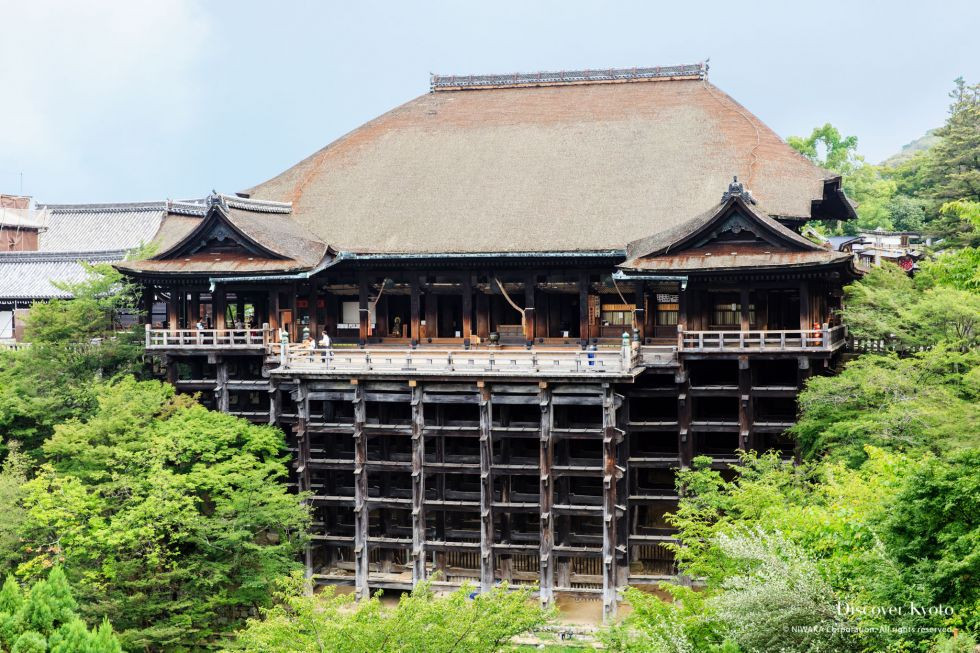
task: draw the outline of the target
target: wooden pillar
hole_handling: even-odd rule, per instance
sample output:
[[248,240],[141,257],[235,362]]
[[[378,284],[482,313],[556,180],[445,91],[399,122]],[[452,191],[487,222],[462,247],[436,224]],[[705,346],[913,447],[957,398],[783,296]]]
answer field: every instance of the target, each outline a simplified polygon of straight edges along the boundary
[[479,422],[480,434],[479,439],[480,461],[480,514],[481,534],[480,557],[480,583],[481,591],[487,592],[492,588],[494,580],[494,565],[493,546],[494,542],[493,497],[492,453],[491,429],[492,409],[490,388],[485,387],[480,389],[479,406]]
[[178,380],[178,367],[176,357],[169,355],[164,355],[164,363],[166,370],[166,381],[174,386]]
[[[296,439],[297,449],[296,471],[298,488],[299,492],[306,492],[311,491],[311,480],[309,466],[311,455],[309,439],[309,407],[307,387],[305,381],[299,381],[297,388],[293,395],[297,408],[297,421],[293,427],[294,435]],[[307,579],[312,579],[313,573],[312,543],[306,543],[304,550],[304,559],[305,575]]]
[[181,293],[180,287],[175,287],[170,290],[167,306],[167,318],[169,331],[174,332],[180,328],[179,323],[179,304]]
[[[268,291],[268,322],[273,333],[275,340],[278,341],[278,337],[277,333],[280,327],[279,318],[279,293],[278,288],[273,288]],[[212,309],[214,314],[217,314],[216,302],[213,298]]]
[[362,348],[366,344],[370,331],[369,294],[369,289],[367,277],[365,272],[360,272],[359,277],[359,344]]
[[690,398],[690,383],[688,370],[682,366],[675,374],[675,381],[678,385],[678,448],[681,466],[686,469],[691,466],[694,455],[694,435],[691,431],[692,409]]
[[810,305],[809,285],[804,281],[799,284],[800,329],[806,331],[811,328]]
[[216,393],[217,407],[218,411],[226,413],[230,411],[230,398],[228,386],[228,382],[229,376],[227,359],[223,356],[218,356],[216,363]]
[[472,313],[473,303],[472,305],[473,296],[471,274],[467,271],[463,276],[461,285],[462,297],[462,336],[464,340],[464,345],[469,347],[472,333]]
[[527,346],[531,346],[533,342],[535,334],[535,323],[536,319],[535,308],[535,295],[536,277],[533,273],[525,276],[524,287],[525,300],[524,305],[524,335]]
[[421,281],[418,275],[411,276],[411,296],[410,300],[411,316],[411,332],[412,344],[415,345],[420,342],[420,285]]
[[540,479],[539,492],[540,514],[540,547],[539,551],[540,569],[540,599],[543,605],[550,605],[554,599],[554,584],[555,564],[553,548],[554,544],[554,519],[553,514],[554,482],[552,471],[554,456],[554,446],[552,435],[553,416],[551,390],[546,383],[541,383],[538,397],[541,414],[539,438],[539,467]]
[[213,294],[214,328],[221,330],[226,328],[226,292],[223,286],[217,285]]
[[426,567],[425,540],[426,522],[424,506],[425,483],[424,468],[424,428],[423,387],[413,384],[411,392],[412,428],[411,434],[412,458],[412,571],[413,586],[426,578]]
[[753,433],[753,410],[751,374],[750,364],[748,356],[740,356],[738,360],[739,404],[739,449],[751,450],[756,448]]
[[750,315],[749,311],[750,297],[750,293],[749,289],[744,287],[740,289],[740,331],[746,331],[750,330]]
[[579,274],[579,308],[580,330],[580,341],[583,348],[588,345],[589,339],[589,317],[588,310],[589,282],[589,277],[588,273],[583,272]]
[[427,339],[435,338],[439,336],[438,323],[439,313],[438,296],[433,292],[426,292],[425,301],[425,330]]
[[148,285],[143,285],[141,289],[141,303],[140,308],[143,313],[144,323],[152,325],[152,312],[155,294],[153,286]]
[[317,343],[319,336],[318,308],[319,294],[316,281],[311,280],[310,285],[310,289],[308,298],[309,306],[309,329],[312,340]]
[[476,297],[477,323],[477,334],[481,341],[485,342],[489,336],[490,330],[489,303],[489,296],[479,291]]
[[602,549],[603,593],[603,620],[608,621],[615,617],[617,605],[618,571],[617,558],[618,504],[617,489],[618,484],[617,455],[617,447],[622,435],[616,426],[616,396],[611,385],[606,385],[603,390],[603,534]]
[[354,545],[355,567],[355,594],[360,599],[370,598],[369,580],[368,528],[369,524],[367,462],[367,436],[365,432],[366,412],[363,387],[354,380],[354,422],[353,436],[354,440],[355,530]]
[[636,307],[635,316],[636,327],[641,343],[646,336],[646,303],[645,284],[642,282],[634,282],[633,289],[634,303]]
[[328,334],[332,338],[336,337],[337,329],[339,305],[336,296],[332,294],[325,288],[323,293],[324,307],[324,329]]
[[388,309],[389,307],[389,297],[387,293],[383,293],[381,297],[375,304],[375,323],[373,335],[380,338],[384,338],[389,336],[389,327],[390,321]]

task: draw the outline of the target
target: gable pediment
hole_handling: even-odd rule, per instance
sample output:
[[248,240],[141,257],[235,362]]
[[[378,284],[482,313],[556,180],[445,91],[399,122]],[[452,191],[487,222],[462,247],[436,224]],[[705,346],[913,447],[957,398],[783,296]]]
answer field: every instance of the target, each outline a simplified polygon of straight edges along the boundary
[[283,259],[285,258],[246,234],[233,223],[219,205],[213,205],[201,223],[176,244],[164,252],[151,258],[158,260],[164,260],[206,254],[240,254],[258,258],[273,259]]

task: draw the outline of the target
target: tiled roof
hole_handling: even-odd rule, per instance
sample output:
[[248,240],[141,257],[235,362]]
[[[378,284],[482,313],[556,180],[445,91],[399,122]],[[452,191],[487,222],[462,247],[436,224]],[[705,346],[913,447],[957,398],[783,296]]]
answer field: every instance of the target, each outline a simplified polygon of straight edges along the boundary
[[106,250],[125,250],[135,248],[151,241],[158,230],[165,214],[165,203],[107,205],[48,205],[46,224],[39,237],[39,252],[92,252]]
[[77,283],[86,280],[86,271],[80,261],[91,263],[120,261],[126,256],[126,251],[114,251],[57,253],[33,252],[12,252],[0,254],[0,300],[68,298],[70,294],[54,285],[56,283]]

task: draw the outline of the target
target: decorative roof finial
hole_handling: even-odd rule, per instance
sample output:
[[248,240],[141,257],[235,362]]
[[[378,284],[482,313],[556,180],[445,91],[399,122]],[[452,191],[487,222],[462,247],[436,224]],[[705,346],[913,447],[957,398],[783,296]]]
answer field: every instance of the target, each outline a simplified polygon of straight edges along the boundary
[[752,196],[750,191],[744,188],[744,184],[738,181],[737,176],[733,176],[733,181],[729,185],[728,190],[723,193],[722,202],[728,201],[731,197],[740,197],[745,201],[751,204],[755,204],[755,200]]
[[210,195],[206,199],[206,204],[208,208],[215,206],[219,206],[223,208],[227,208],[227,206],[224,199],[217,191],[213,189]]

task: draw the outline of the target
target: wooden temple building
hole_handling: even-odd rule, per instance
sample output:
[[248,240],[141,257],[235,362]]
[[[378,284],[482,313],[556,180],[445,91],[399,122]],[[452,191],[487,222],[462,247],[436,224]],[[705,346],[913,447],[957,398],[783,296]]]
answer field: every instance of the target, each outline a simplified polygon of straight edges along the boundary
[[854,218],[839,177],[802,158],[759,120],[708,81],[702,65],[500,76],[432,77],[430,92],[370,121],[278,176],[241,194],[216,195],[163,221],[153,258],[117,264],[145,287],[147,347],[168,379],[218,409],[284,429],[293,455],[293,483],[308,495],[316,513],[306,569],[319,582],[352,584],[362,596],[377,588],[404,589],[439,570],[441,583],[537,584],[546,603],[560,593],[596,594],[608,615],[615,610],[617,589],[675,575],[664,516],[677,502],[673,472],[705,453],[722,469],[743,449],[794,451],[785,431],[795,422],[797,394],[808,375],[828,373],[845,340],[837,315],[843,287],[857,276],[850,253],[832,251],[799,235],[806,220]]

